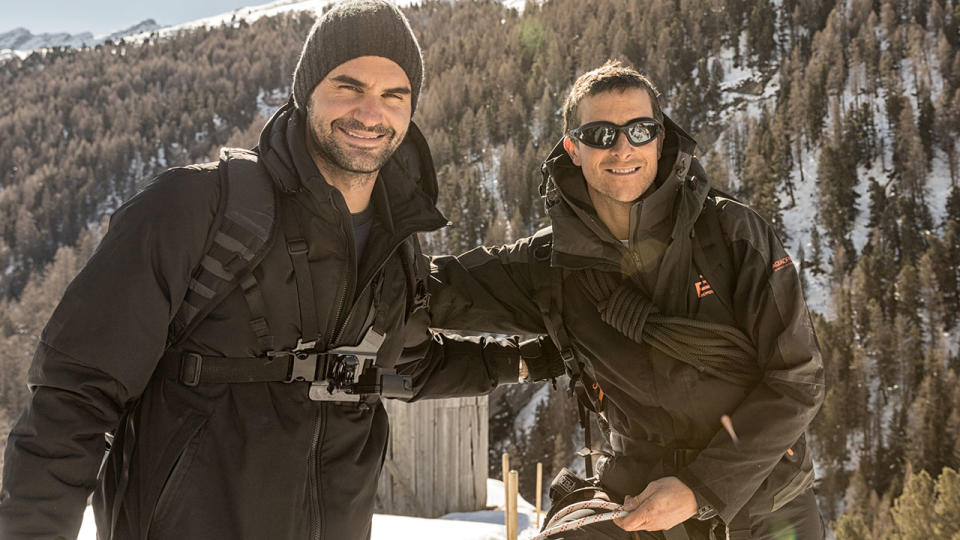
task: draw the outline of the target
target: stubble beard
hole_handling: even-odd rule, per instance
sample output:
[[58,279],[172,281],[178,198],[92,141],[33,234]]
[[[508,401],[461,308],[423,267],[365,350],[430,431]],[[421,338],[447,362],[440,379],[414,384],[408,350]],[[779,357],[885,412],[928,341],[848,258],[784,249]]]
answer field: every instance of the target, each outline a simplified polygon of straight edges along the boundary
[[[330,122],[330,129],[321,133],[312,122],[307,123],[312,145],[311,151],[322,160],[352,175],[357,175],[357,179],[362,182],[373,174],[378,172],[389,159],[400,144],[395,130],[381,125],[370,128],[355,120],[349,120],[340,118]],[[334,134],[336,129],[353,130],[363,130],[385,135],[389,143],[380,150],[364,150],[356,149],[351,151],[335,139]]]

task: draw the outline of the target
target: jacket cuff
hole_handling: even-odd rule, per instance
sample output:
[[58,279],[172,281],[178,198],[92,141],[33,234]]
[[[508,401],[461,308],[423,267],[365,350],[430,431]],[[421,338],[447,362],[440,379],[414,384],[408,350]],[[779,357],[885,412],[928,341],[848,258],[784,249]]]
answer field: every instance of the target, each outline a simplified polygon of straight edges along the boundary
[[520,358],[519,350],[513,348],[496,352],[491,362],[492,366],[496,373],[495,381],[497,385],[504,384],[514,384],[519,382]]
[[691,472],[687,467],[677,472],[677,477],[689,488],[694,492],[695,497],[699,500],[705,500],[717,511],[717,515],[726,523],[729,524],[740,508],[728,508],[719,497],[696,477]]

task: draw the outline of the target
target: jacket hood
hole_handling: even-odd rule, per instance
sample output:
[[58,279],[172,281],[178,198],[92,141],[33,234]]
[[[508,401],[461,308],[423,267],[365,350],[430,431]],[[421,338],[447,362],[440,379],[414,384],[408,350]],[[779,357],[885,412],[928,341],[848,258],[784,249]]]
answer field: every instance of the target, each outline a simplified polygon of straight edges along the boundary
[[[600,220],[592,204],[581,168],[575,165],[563,148],[561,138],[541,167],[542,178],[540,192],[553,227],[553,264],[574,268],[597,266],[621,269],[625,248]],[[653,185],[632,206],[630,224],[630,244],[638,243],[647,233],[637,220],[643,204],[647,205],[646,213],[655,212],[662,219],[673,218],[673,227],[666,241],[689,235],[699,215],[710,187],[702,168],[694,156],[697,146],[695,140],[678,126],[668,116],[664,116],[665,133],[662,153],[658,162],[657,175]]]
[[[388,214],[390,227],[394,229],[398,222],[408,219],[427,222],[417,228],[421,230],[433,230],[448,223],[436,207],[438,192],[438,182],[431,154],[427,142],[416,124],[411,121],[407,134],[396,151],[382,168],[372,196],[378,200],[386,199],[385,210]],[[304,187],[304,177],[315,176],[320,180],[310,187],[331,193],[337,190],[325,182],[310,157],[306,147],[306,120],[304,114],[294,107],[292,99],[272,116],[261,132],[257,148],[262,162],[282,192],[296,192]]]

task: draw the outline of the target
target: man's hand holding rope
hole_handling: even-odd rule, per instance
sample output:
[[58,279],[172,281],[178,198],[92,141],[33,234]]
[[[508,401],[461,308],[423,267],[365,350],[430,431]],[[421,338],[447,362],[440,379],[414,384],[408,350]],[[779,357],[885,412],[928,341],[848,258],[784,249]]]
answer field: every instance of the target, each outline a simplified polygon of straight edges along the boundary
[[692,517],[697,513],[697,504],[695,494],[682,481],[675,477],[671,476],[652,481],[639,495],[633,497],[627,496],[622,508],[628,515],[622,518],[614,519],[615,524],[628,531],[656,531],[667,530]]

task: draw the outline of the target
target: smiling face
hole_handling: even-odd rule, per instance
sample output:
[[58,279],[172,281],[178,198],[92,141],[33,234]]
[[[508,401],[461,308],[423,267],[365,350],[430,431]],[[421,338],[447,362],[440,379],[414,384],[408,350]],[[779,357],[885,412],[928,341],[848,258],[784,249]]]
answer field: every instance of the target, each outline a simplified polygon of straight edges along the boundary
[[[607,208],[619,208],[618,212],[629,211],[630,206],[653,184],[656,175],[662,137],[662,133],[654,140],[638,147],[632,146],[624,134],[618,133],[614,146],[608,149],[593,148],[567,136],[564,141],[564,147],[574,164],[581,167],[592,201],[599,212]],[[605,121],[620,125],[638,117],[653,117],[654,113],[649,94],[643,88],[630,88],[623,90],[613,90],[583,97],[578,106],[578,115],[581,125],[597,121]]]
[[307,109],[308,129],[308,145],[315,162],[329,182],[336,183],[338,177],[353,177],[362,181],[373,179],[405,137],[411,118],[411,86],[405,71],[393,61],[382,57],[365,56],[352,59],[334,68],[312,91]]

